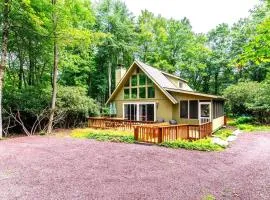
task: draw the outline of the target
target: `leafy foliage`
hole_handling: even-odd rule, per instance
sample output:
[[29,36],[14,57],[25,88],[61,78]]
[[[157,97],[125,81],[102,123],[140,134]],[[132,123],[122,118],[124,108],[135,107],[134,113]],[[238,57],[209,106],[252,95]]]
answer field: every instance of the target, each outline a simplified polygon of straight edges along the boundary
[[[177,75],[187,80],[193,89],[203,92],[217,94],[223,94],[228,100],[228,111],[235,115],[252,114],[262,123],[269,123],[269,89],[270,72],[269,29],[270,9],[268,1],[263,1],[252,10],[249,17],[241,19],[232,26],[222,24],[205,34],[194,33],[188,19],[184,18],[180,20],[163,18],[144,9],[136,19],[124,3],[118,0],[102,0],[92,4],[90,0],[60,0],[53,6],[50,1],[42,0],[18,1],[10,1],[8,51],[8,64],[6,69],[3,101],[5,109],[20,110],[30,124],[33,116],[50,106],[53,62],[53,46],[56,41],[59,47],[59,55],[58,84],[60,89],[58,97],[56,112],[61,113],[67,113],[68,119],[77,124],[84,124],[87,115],[96,115],[101,109],[106,110],[104,104],[115,86],[115,70],[119,64],[128,67],[136,58],[163,70]],[[53,24],[53,13],[55,13],[57,21]],[[66,126],[62,120],[57,126]],[[2,0],[0,4],[1,11],[4,5]],[[3,22],[3,15],[0,15],[0,22]],[[4,24],[0,23],[0,33]]]
[[210,138],[206,139],[203,139],[192,141],[191,142],[186,140],[179,140],[168,142],[164,142],[159,145],[170,148],[183,148],[192,150],[207,151],[218,151],[224,149],[220,146],[212,143]]
[[223,129],[221,129],[214,133],[215,136],[220,138],[224,140],[225,140],[230,136],[231,136],[233,131],[229,129],[221,128]]
[[[243,82],[229,87],[225,89],[224,94],[225,98],[227,99],[227,103],[228,109],[231,112],[237,114],[235,115],[248,114],[252,114],[262,123],[269,123],[270,110],[269,93],[269,88],[270,84],[267,82],[260,83],[254,82]],[[244,117],[243,120],[247,120]]]

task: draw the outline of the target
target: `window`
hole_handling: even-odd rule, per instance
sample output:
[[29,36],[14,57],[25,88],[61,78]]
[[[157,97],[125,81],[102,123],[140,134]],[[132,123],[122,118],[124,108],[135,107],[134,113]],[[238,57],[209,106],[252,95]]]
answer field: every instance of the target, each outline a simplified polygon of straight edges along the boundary
[[146,88],[144,87],[140,87],[139,90],[139,98],[146,98]]
[[128,104],[124,105],[124,118],[130,120],[136,120],[137,114],[137,105],[135,104]]
[[133,86],[137,86],[137,75],[132,75],[131,80],[131,85]]
[[179,88],[183,88],[183,84],[180,80],[179,83]]
[[153,83],[147,76],[147,85],[153,85]]
[[131,97],[132,99],[136,99],[137,97],[137,88],[132,88],[131,91]]
[[189,118],[192,119],[198,119],[198,101],[196,100],[190,100],[189,103]]
[[148,98],[155,98],[155,88],[153,87],[148,87]]
[[132,120],[147,121],[154,121],[155,119],[155,105],[154,103],[140,104],[142,103],[138,103],[134,104],[124,104],[124,118],[128,120]]
[[188,118],[188,101],[180,101],[180,118]]
[[213,117],[214,119],[218,118],[222,116],[224,116],[224,102],[222,101],[213,101]]
[[146,85],[146,75],[144,74],[139,74],[139,85]]
[[124,99],[129,99],[130,97],[130,89],[129,88],[125,88],[124,91]]

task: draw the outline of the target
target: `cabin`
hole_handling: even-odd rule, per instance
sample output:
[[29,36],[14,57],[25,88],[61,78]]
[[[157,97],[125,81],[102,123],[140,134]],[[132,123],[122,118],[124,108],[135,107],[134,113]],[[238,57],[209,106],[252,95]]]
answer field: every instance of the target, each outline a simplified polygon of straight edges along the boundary
[[106,104],[110,106],[111,115],[118,119],[142,122],[166,122],[191,125],[199,125],[211,122],[211,128],[213,132],[223,126],[225,122],[224,109],[224,98],[220,96],[200,93],[195,91],[189,86],[187,81],[175,75],[162,71],[137,60],[126,70],[125,68],[121,67],[116,70],[116,87]]

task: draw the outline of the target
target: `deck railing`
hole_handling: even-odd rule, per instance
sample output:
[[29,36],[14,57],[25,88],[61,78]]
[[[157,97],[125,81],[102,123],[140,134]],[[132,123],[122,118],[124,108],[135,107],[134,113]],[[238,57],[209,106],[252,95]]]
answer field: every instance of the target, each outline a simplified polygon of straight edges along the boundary
[[99,128],[107,129],[110,128],[125,130],[129,130],[133,131],[133,126],[138,125],[153,124],[156,122],[138,121],[127,120],[116,118],[97,117],[89,117],[88,120],[88,127]]
[[135,140],[143,142],[156,143],[160,143],[168,141],[173,141],[178,139],[195,140],[204,138],[211,135],[212,133],[212,124],[213,123],[209,122],[201,125],[186,125],[188,124],[172,125],[167,126],[159,125],[151,126],[147,125],[137,126],[134,127],[134,136]]
[[159,123],[142,121],[136,121],[120,119],[116,118],[96,117],[89,117],[88,120],[88,127],[107,129],[111,128],[116,129],[134,131],[134,139],[141,142],[156,143],[160,143],[168,141],[173,141],[179,139],[194,140],[204,138],[212,134],[212,122],[205,123],[200,125],[190,125],[186,124],[172,125],[168,125],[163,123]]

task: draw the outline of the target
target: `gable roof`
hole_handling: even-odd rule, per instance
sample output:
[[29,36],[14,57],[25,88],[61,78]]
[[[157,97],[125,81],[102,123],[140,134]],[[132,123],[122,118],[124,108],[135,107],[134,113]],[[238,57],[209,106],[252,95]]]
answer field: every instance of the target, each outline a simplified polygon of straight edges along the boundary
[[175,92],[189,94],[200,96],[202,96],[219,99],[223,99],[222,97],[213,95],[204,94],[192,91],[185,90],[177,88],[166,76],[166,75],[183,81],[184,82],[188,82],[176,76],[159,70],[144,63],[139,61],[135,60],[128,70],[121,79],[117,85],[111,96],[109,98],[106,103],[107,104],[112,100],[130,76],[134,68],[137,66],[148,76],[151,80],[162,92],[173,104],[177,104],[179,102],[169,93],[171,92]]
[[124,86],[125,81],[129,78],[129,76],[135,67],[138,66],[151,80],[162,92],[174,105],[175,103],[176,105],[177,101],[169,92],[164,89],[166,87],[172,87],[176,88],[160,71],[141,62],[135,60],[131,66],[119,82],[116,87],[112,94],[109,98],[106,103],[107,104],[112,100],[120,89],[123,84]]

